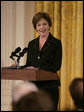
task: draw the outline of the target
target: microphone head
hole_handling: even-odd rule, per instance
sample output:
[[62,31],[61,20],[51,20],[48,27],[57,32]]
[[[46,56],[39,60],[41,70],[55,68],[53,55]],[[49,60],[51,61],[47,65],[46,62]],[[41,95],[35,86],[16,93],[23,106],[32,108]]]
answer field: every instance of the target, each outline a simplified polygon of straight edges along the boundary
[[17,53],[13,52],[12,51],[11,56],[16,56],[16,54]]
[[12,52],[11,54],[12,58],[14,56],[18,57],[20,56],[16,55],[16,52]]
[[21,51],[19,54],[19,57],[23,57],[24,55],[23,51],[22,53]]
[[15,53],[19,53],[21,50],[20,46],[19,48],[18,46],[15,50]]
[[26,47],[21,51],[25,54],[27,52],[28,48]]
[[15,60],[11,54],[10,58],[15,61]]

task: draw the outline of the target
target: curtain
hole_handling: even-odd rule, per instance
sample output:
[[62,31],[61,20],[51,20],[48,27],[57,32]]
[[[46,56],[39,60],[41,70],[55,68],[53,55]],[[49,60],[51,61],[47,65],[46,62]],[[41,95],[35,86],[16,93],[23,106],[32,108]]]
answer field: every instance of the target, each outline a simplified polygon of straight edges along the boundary
[[[33,1],[1,1],[1,67],[8,66],[9,66],[15,63],[14,62],[12,59],[10,59],[11,52],[15,50],[17,47],[21,47],[21,51],[24,47],[26,47],[28,46],[28,42],[34,38],[34,31],[32,23],[32,19],[34,14],[35,4],[35,2]],[[26,61],[26,56],[25,58],[26,54],[22,59],[21,57],[20,65],[24,65]]]
[[[62,60],[62,65],[60,70],[59,73],[58,71],[61,82],[61,87],[59,88],[60,96],[58,108],[58,110],[62,111],[63,110],[70,109],[68,110],[73,109],[75,108],[71,97],[69,92],[69,88],[68,88],[71,81],[73,79],[77,77],[79,77],[83,78],[83,1],[36,1],[35,4],[35,13],[42,11],[47,12],[50,16],[52,20],[52,26],[50,30],[51,33],[57,38],[61,40],[62,44],[63,53]],[[35,36],[39,35],[36,32],[35,31]]]

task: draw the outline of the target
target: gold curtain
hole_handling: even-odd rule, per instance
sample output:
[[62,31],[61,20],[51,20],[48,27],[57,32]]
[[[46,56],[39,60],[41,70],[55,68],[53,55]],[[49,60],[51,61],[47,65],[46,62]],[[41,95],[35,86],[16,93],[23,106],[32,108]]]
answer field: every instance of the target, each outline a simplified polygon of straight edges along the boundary
[[[72,109],[74,109],[74,105],[68,89],[70,83],[73,78],[79,77],[83,77],[83,1],[36,1],[35,4],[35,11],[36,13],[40,11],[44,11],[48,13],[51,17],[52,21],[52,26],[50,30],[50,31],[54,36],[62,41],[62,45],[63,53],[62,62],[61,71],[60,69],[59,74],[61,82],[61,87],[59,88],[60,94],[60,98],[58,108],[58,110],[63,111],[61,110],[66,110],[67,108]],[[35,36],[37,36],[37,34],[35,31]]]

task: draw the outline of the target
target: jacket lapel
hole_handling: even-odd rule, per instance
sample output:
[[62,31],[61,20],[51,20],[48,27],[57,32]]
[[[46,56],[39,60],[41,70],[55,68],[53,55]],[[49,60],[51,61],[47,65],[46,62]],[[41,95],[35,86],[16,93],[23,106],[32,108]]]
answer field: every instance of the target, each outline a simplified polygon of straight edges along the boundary
[[[50,33],[49,36],[47,40],[42,48],[40,52],[46,51],[45,50],[50,48],[51,44],[53,44],[52,37],[52,35]],[[38,36],[33,44],[34,49],[38,51],[39,51],[39,38]]]
[[49,36],[42,49],[40,50],[43,51],[44,51],[48,49],[52,46],[53,43],[52,38],[50,33]]
[[33,44],[33,47],[34,49],[39,51],[39,38],[38,36]]

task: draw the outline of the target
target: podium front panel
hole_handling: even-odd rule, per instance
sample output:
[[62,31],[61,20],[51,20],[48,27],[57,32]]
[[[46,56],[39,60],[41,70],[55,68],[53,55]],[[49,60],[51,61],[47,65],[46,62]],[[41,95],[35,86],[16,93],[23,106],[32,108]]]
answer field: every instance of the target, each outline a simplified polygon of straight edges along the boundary
[[15,80],[23,80],[36,81],[49,80],[57,80],[58,79],[58,75],[55,73],[49,72],[42,70],[27,70],[13,69],[2,69],[1,72],[1,79]]

